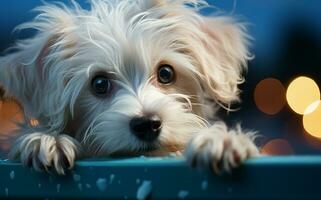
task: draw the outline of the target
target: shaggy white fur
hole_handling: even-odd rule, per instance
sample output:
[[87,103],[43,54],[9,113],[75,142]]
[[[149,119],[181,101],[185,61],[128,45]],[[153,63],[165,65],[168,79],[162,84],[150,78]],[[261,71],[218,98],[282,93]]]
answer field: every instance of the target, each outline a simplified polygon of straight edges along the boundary
[[[65,168],[72,167],[75,159],[85,156],[132,155],[165,155],[171,152],[182,151],[187,148],[185,155],[190,163],[197,165],[205,165],[215,170],[229,170],[242,162],[246,158],[259,154],[253,142],[253,133],[244,133],[240,128],[229,130],[223,122],[211,121],[218,107],[228,108],[231,103],[239,100],[238,84],[243,83],[242,73],[250,56],[247,46],[249,38],[244,25],[227,16],[201,16],[198,11],[202,8],[208,6],[204,0],[91,0],[91,10],[84,10],[76,3],[70,8],[62,4],[48,4],[35,9],[41,13],[31,22],[20,25],[17,29],[34,29],[37,33],[33,38],[20,41],[12,48],[13,52],[0,58],[0,83],[6,90],[5,96],[17,98],[24,107],[26,121],[36,118],[40,125],[34,128],[26,123],[21,129],[21,135],[12,147],[10,158],[19,160],[39,170],[52,168],[60,174],[65,174]],[[145,125],[138,127],[131,123],[136,116]],[[223,162],[222,168],[218,167]]]

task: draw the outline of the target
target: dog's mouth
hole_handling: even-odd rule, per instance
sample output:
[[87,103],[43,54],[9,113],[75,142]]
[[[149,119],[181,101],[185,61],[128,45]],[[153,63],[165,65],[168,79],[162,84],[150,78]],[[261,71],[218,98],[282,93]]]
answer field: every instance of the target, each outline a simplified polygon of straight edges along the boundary
[[154,152],[157,151],[161,148],[160,147],[159,143],[155,142],[151,143],[145,143],[139,148],[133,151],[125,150],[118,151],[111,154],[111,156],[122,157],[134,156],[151,155],[153,151]]
[[161,146],[157,143],[156,142],[152,143],[149,143],[142,147],[138,149],[138,153],[146,153],[158,150],[160,147]]
[[183,151],[183,147],[182,145],[174,144],[164,144],[157,140],[158,141],[150,142],[145,142],[141,144],[141,146],[134,150],[122,150],[112,153],[112,155],[110,156],[121,157],[142,156],[164,156],[169,155],[172,153],[179,152]]
[[169,155],[172,153],[179,152],[183,151],[183,147],[181,145],[173,144],[164,144],[157,141],[158,142],[149,143],[144,146],[137,151],[138,156],[139,155],[150,156],[164,156]]

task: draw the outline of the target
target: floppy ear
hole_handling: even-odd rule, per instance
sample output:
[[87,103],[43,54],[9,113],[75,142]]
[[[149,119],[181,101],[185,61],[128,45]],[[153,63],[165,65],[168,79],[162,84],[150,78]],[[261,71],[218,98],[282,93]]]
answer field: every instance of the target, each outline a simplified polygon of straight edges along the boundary
[[154,0],[153,2],[160,7],[163,7],[166,14],[161,18],[171,18],[177,22],[177,31],[181,31],[181,43],[184,43],[186,47],[182,52],[192,56],[196,61],[202,87],[207,95],[224,107],[236,101],[239,101],[239,92],[238,85],[244,81],[242,74],[247,65],[247,61],[251,58],[248,48],[250,38],[247,34],[245,25],[228,16],[215,16],[207,17],[199,14],[200,9],[208,6],[205,1],[199,0]]
[[64,76],[54,76],[53,70],[59,70],[51,68],[54,64],[64,68],[63,63],[65,59],[71,56],[73,52],[71,47],[75,45],[75,36],[72,34],[76,24],[74,15],[67,8],[54,5],[46,5],[36,9],[41,12],[34,21],[20,25],[17,29],[32,29],[37,32],[33,38],[20,41],[10,49],[10,53],[4,56],[0,57],[0,84],[5,88],[7,96],[11,96],[17,99],[23,106],[27,117],[35,117],[41,121],[44,120],[50,124],[50,128],[54,129],[63,126],[64,121],[65,109],[67,102],[66,98],[62,97],[64,86],[64,80],[59,79]]
[[239,101],[239,93],[238,84],[244,82],[242,74],[243,70],[246,69],[247,63],[251,56],[248,50],[249,38],[246,32],[246,29],[244,25],[236,22],[233,18],[220,16],[211,18],[205,17],[200,21],[201,39],[204,51],[195,52],[200,61],[200,71],[203,76],[201,79],[202,85],[206,93],[214,99],[226,105],[228,105],[236,101]]

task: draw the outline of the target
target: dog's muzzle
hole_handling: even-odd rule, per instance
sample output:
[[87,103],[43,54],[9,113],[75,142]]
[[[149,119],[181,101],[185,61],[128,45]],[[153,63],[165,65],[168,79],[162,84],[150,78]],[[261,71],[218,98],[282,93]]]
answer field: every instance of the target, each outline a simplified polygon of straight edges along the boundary
[[162,127],[162,123],[159,117],[157,116],[153,116],[149,117],[145,116],[139,116],[141,117],[136,117],[132,118],[129,125],[130,125],[131,132],[138,138],[143,141],[148,142],[153,142],[159,135]]

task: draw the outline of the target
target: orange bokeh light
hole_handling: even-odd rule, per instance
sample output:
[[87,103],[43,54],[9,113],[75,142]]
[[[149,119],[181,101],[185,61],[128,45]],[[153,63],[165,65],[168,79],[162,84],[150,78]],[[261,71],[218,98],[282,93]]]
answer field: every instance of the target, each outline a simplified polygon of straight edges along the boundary
[[0,101],[0,149],[4,150],[8,150],[9,146],[9,143],[8,138],[18,127],[16,123],[21,122],[23,122],[23,116],[22,111],[20,107],[16,102],[7,100],[8,101]]
[[1,126],[0,127],[0,133],[9,132],[10,132],[17,127],[16,123],[18,122],[22,122],[23,120],[23,116],[22,111],[20,107],[16,102],[7,100],[9,101],[2,101],[1,105],[0,114],[0,122]]
[[276,114],[281,111],[281,110],[284,106],[286,102],[285,93],[285,89],[281,82],[278,80],[274,78],[266,78],[258,83],[255,89],[254,94],[254,100],[258,108],[259,109],[263,112],[267,114],[272,115]]
[[283,139],[274,139],[265,144],[261,150],[261,153],[267,155],[293,155],[294,153],[294,151],[292,146],[287,140]]

